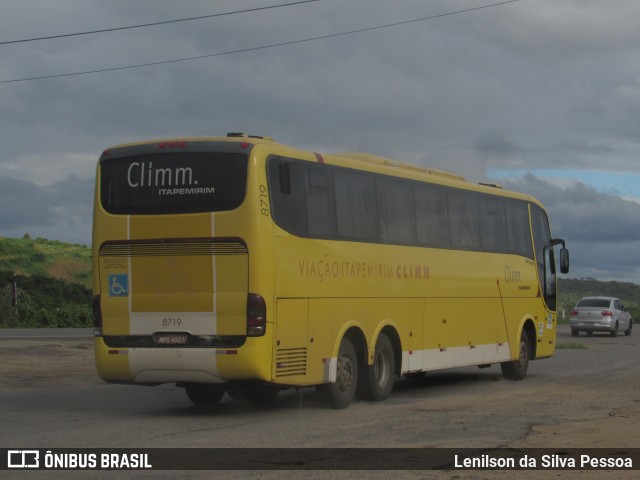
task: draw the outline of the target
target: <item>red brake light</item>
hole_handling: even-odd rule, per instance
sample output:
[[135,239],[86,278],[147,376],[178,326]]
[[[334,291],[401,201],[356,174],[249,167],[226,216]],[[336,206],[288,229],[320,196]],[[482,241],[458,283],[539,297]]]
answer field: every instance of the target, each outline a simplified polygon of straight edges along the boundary
[[169,142],[162,142],[158,144],[158,148],[162,149],[167,148],[185,148],[188,142],[184,141],[171,141]]
[[265,334],[266,328],[266,302],[259,294],[249,293],[247,299],[247,336],[261,336]]
[[577,316],[579,313],[580,312],[576,309],[573,309],[571,312],[571,316]]
[[611,311],[607,310],[603,311],[601,311],[601,315],[604,317],[612,317],[613,315],[613,313]]

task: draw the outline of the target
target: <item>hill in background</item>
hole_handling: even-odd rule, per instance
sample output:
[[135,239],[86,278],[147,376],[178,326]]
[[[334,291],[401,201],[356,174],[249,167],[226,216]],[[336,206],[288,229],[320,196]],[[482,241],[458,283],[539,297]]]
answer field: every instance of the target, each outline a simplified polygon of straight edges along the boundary
[[87,288],[91,288],[91,250],[88,246],[70,244],[58,241],[39,238],[33,240],[26,234],[22,239],[6,238],[0,237],[0,271],[9,271],[24,276],[38,275],[57,279],[82,285]]
[[640,285],[629,283],[613,281],[607,282],[599,281],[593,278],[579,279],[570,279],[560,278],[558,285],[558,310],[560,317],[564,309],[567,322],[571,310],[582,297],[591,296],[605,296],[616,297],[620,299],[630,311],[633,319],[640,319]]
[[[0,327],[90,327],[92,323],[91,300],[91,251],[89,247],[38,238],[34,240],[27,235],[23,239],[0,238]],[[604,282],[593,279],[571,279],[559,278],[558,310],[560,322],[569,320],[570,311],[581,297],[598,295],[619,297],[630,309],[633,318],[640,318],[640,285],[620,282]],[[14,308],[13,288],[14,280],[17,286],[18,302]]]
[[88,246],[75,245],[38,238],[34,240],[26,235],[23,239],[0,238],[0,327],[90,327],[92,323],[91,300],[91,250]]

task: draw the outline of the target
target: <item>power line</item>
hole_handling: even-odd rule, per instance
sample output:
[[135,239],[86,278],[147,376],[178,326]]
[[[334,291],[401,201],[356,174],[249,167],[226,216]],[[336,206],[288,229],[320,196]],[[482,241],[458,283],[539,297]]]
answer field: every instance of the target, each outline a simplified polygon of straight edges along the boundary
[[154,26],[211,18],[261,11],[278,8],[320,1],[321,0],[301,0],[287,3],[228,12],[222,13],[177,19],[163,21],[143,24],[103,29],[81,32],[48,36],[30,38],[26,39],[5,41],[0,41],[0,45],[14,44],[71,37],[110,32]]
[[17,79],[4,80],[0,80],[0,84],[14,83],[84,75],[138,68],[190,61],[256,51],[285,46],[311,42],[319,40],[351,35],[424,21],[504,5],[521,1],[522,0],[508,0],[506,1],[471,8],[409,20],[381,25],[343,32],[265,45],[196,56],[131,65],[59,74],[29,77]]

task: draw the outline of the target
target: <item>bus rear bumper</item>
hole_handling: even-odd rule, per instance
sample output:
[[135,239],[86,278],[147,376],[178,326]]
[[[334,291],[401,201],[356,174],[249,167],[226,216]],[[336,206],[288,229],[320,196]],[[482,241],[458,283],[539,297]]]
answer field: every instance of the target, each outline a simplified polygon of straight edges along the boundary
[[243,347],[236,349],[198,348],[111,348],[106,345],[101,337],[96,337],[96,365],[98,373],[103,380],[110,382],[150,385],[165,383],[221,383],[231,380],[253,380],[270,381],[270,373],[267,362],[257,362],[256,359],[264,358],[269,352],[261,351],[263,347],[250,345],[249,340]]

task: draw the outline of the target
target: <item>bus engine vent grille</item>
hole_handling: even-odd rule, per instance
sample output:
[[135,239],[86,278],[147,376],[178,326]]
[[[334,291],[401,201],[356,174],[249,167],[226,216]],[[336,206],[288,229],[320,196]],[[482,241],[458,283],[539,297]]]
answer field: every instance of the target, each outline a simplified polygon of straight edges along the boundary
[[187,256],[228,255],[240,255],[248,253],[246,245],[242,241],[233,239],[226,240],[210,239],[191,239],[187,240],[156,240],[125,242],[110,242],[102,245],[99,252],[100,256],[136,257],[159,256]]
[[303,347],[304,348],[285,348],[277,350],[276,361],[276,377],[286,377],[306,374],[307,354],[307,349]]

